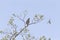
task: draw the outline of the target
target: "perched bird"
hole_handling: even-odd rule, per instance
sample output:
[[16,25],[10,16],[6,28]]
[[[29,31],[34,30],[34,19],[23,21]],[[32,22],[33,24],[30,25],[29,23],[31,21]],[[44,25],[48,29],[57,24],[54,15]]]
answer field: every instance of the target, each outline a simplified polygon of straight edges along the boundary
[[26,25],[28,26],[30,22],[30,18],[29,17],[26,21]]

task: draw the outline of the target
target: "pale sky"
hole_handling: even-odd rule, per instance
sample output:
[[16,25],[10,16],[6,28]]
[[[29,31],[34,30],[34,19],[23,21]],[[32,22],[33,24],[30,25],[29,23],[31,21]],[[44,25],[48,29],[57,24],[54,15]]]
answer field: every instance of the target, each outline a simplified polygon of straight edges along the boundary
[[[38,14],[43,14],[44,15],[44,20],[41,22],[37,24],[34,24],[34,25],[29,26],[30,33],[32,34],[33,36],[36,36],[36,39],[37,37],[44,35],[48,38],[51,37],[52,40],[60,40],[60,33],[59,30],[60,30],[60,25],[59,26],[60,18],[59,17],[60,17],[60,13],[59,10],[60,10],[60,8],[59,8],[60,6],[59,5],[60,3],[59,3],[59,0],[0,0],[0,30],[8,30],[8,26],[7,26],[8,21],[10,19],[11,15],[14,13],[16,14],[19,14],[22,13],[24,10],[27,10],[29,14],[28,14],[28,17],[32,18],[34,16],[34,14],[37,14],[38,13]],[[47,24],[48,19],[51,19],[52,24]],[[18,37],[17,40],[21,39]],[[0,36],[0,39],[2,36]],[[15,22],[18,23],[18,22]],[[1,34],[0,34],[1,35]],[[2,34],[3,35],[3,34]],[[19,38],[19,39],[18,38]]]

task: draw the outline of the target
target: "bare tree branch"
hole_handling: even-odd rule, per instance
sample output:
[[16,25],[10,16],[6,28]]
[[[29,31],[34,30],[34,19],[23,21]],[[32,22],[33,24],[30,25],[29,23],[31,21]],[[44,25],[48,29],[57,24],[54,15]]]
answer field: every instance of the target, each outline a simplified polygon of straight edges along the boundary
[[[21,34],[24,29],[28,27],[29,26],[26,26],[22,29],[20,29],[22,30],[15,35],[13,34],[10,39],[11,40],[14,35],[15,37],[15,38],[20,34]],[[29,25],[35,24],[39,22],[38,20],[38,22],[30,23]]]
[[23,19],[18,16],[14,14],[12,15],[18,18],[23,22],[25,23],[24,19]]
[[18,16],[16,17],[18,18],[25,23],[25,21]]

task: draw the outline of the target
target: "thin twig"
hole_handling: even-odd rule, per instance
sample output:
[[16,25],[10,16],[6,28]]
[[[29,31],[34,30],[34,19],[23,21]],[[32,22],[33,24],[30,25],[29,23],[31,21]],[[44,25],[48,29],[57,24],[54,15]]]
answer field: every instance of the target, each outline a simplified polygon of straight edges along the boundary
[[24,36],[22,34],[23,40],[25,40]]
[[18,18],[25,23],[25,21],[18,16],[15,16]]

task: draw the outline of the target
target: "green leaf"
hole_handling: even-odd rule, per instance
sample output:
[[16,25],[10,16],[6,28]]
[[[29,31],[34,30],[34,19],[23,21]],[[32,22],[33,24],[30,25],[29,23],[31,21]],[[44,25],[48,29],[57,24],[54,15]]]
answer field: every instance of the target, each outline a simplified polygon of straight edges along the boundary
[[0,29],[0,33],[3,33],[2,29],[1,31]]

